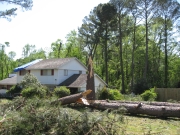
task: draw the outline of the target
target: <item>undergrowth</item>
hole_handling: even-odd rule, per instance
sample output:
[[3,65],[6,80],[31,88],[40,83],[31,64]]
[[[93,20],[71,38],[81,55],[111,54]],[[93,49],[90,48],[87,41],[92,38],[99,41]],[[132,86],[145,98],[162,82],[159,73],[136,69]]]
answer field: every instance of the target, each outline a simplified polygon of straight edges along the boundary
[[110,134],[119,134],[125,132],[123,126],[125,122],[124,118],[120,110],[108,112],[108,110],[102,112],[98,111],[92,112],[88,109],[80,111],[63,106],[57,105],[55,106],[51,104],[52,100],[48,99],[39,100],[38,98],[28,99],[23,98],[25,97],[17,97],[14,101],[2,106],[0,110],[1,112],[0,116],[3,117],[7,115],[4,122],[0,126],[0,134],[5,135],[36,135],[40,134],[57,135],[81,135],[88,134],[86,135],[95,134],[103,135],[105,134],[109,135]]

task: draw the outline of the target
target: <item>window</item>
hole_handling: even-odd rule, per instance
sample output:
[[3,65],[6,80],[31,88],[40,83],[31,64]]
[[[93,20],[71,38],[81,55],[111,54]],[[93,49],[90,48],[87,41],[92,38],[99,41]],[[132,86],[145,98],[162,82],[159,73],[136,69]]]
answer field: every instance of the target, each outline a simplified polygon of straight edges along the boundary
[[30,73],[30,70],[20,70],[19,73],[20,76],[22,76],[26,74],[26,73]]
[[54,74],[54,69],[44,69],[40,71],[41,76],[53,76]]
[[64,76],[68,76],[68,70],[66,68],[64,71]]

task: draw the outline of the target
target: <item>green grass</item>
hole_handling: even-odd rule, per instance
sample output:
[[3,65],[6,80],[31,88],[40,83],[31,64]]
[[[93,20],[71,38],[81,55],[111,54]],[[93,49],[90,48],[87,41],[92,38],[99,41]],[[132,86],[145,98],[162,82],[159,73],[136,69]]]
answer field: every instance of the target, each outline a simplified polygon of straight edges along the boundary
[[165,120],[156,118],[143,117],[125,116],[125,118],[127,121],[126,134],[137,135],[149,135],[153,134],[160,135],[178,135],[180,132],[180,126],[179,128],[180,123],[179,119],[169,119]]

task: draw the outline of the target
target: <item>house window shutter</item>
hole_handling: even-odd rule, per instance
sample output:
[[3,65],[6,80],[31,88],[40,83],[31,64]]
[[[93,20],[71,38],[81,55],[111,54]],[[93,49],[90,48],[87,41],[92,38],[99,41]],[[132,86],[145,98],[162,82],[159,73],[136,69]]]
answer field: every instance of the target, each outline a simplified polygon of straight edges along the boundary
[[51,70],[51,74],[53,77],[54,73],[54,69]]
[[21,71],[20,69],[19,74],[21,77]]
[[30,70],[27,71],[30,73]]
[[41,74],[42,77],[43,73],[43,71],[42,69],[40,74]]

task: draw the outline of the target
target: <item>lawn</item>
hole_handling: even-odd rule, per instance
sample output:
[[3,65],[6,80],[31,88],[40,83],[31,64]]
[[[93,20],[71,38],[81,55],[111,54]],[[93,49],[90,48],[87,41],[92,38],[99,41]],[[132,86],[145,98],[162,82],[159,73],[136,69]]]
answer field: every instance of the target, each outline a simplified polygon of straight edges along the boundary
[[179,135],[180,133],[180,126],[179,128],[180,123],[179,119],[165,119],[167,120],[155,118],[151,117],[151,118],[147,116],[146,117],[142,116],[140,117],[128,116],[124,116],[127,122],[126,133],[126,134],[135,135],[155,135],[153,134],[160,135]]

